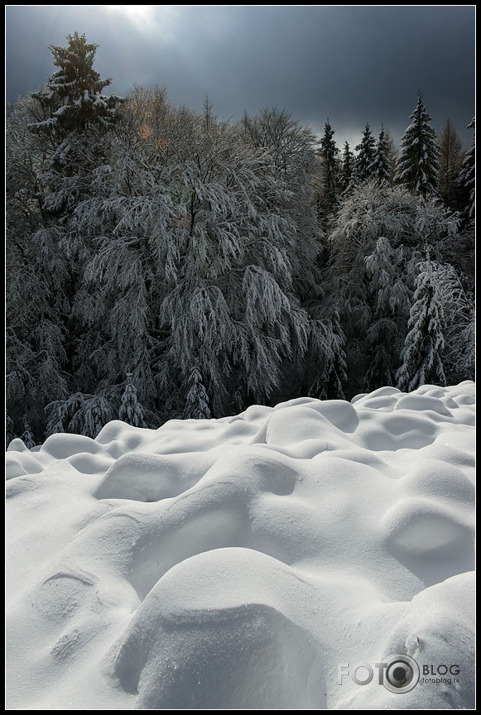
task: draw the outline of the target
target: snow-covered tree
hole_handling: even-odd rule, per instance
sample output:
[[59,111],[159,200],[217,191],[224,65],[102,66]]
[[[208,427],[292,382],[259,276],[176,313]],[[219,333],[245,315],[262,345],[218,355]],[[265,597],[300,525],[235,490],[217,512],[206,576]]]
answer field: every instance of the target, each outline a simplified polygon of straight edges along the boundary
[[[388,363],[391,376],[399,363],[399,353],[407,328],[410,303],[405,301],[414,291],[415,277],[414,266],[422,259],[424,244],[431,244],[432,255],[437,258],[442,254],[444,243],[455,239],[458,223],[432,199],[423,199],[400,187],[372,180],[358,186],[341,204],[330,239],[333,277],[337,277],[336,289],[331,292],[336,298],[342,328],[346,337],[345,348],[348,380],[345,389],[346,393],[353,394],[365,390],[366,380],[369,385],[377,384]],[[386,342],[381,336],[386,331]]]
[[194,366],[189,376],[189,384],[184,411],[184,419],[210,419],[211,413],[209,406],[209,399],[203,383],[201,374],[197,366]]
[[376,241],[382,237],[387,238],[393,248],[404,245],[420,249],[426,244],[431,244],[434,248],[449,238],[451,241],[456,234],[458,226],[457,221],[432,199],[423,199],[414,195],[403,187],[380,184],[373,180],[357,187],[342,203],[338,212],[335,225],[330,237],[334,265],[339,272],[351,271],[357,254],[368,255],[373,251]]
[[95,438],[104,425],[116,418],[116,413],[109,398],[103,395],[96,395],[80,393],[74,393],[65,400],[55,401],[47,405],[45,409],[48,419],[46,431],[46,436],[59,432],[68,432],[87,436]]
[[395,179],[396,183],[404,185],[411,191],[424,197],[432,195],[436,192],[438,168],[438,157],[439,151],[436,138],[436,134],[430,123],[431,119],[423,102],[421,93],[419,93],[416,107],[411,116],[412,122],[405,131],[401,143],[401,154],[399,160]]
[[353,188],[354,177],[355,173],[355,158],[348,142],[346,140],[342,153],[339,174],[339,182],[340,192],[344,193]]
[[320,192],[318,204],[318,209],[321,226],[326,227],[329,217],[335,210],[337,203],[339,191],[338,164],[338,160],[337,156],[339,151],[334,140],[334,131],[327,119],[324,129],[324,133],[321,139],[319,153],[321,160]]
[[50,78],[45,87],[33,93],[32,97],[38,101],[45,117],[32,124],[32,130],[39,132],[44,132],[52,138],[55,146],[73,131],[84,131],[95,124],[113,125],[117,118],[117,106],[119,98],[114,95],[108,96],[103,95],[102,91],[111,84],[111,79],[101,79],[100,74],[93,69],[95,55],[98,45],[87,42],[86,36],[76,33],[67,36],[68,47],[48,46],[53,55],[54,65],[59,68]]
[[437,186],[438,193],[445,205],[454,210],[459,209],[459,187],[458,180],[463,160],[462,145],[450,120],[448,119],[441,133],[439,141],[439,160]]
[[[475,215],[475,140],[473,136],[473,141],[470,149],[466,152],[460,172],[458,181],[461,193],[461,200],[464,200],[464,217],[466,222],[474,221]],[[467,128],[475,128],[475,118],[473,118]]]
[[25,420],[29,422],[36,439],[41,442],[44,425],[43,406],[53,399],[65,398],[68,393],[66,376],[63,370],[66,357],[64,337],[60,317],[64,303],[61,277],[65,274],[64,263],[58,252],[53,251],[46,235],[44,216],[39,198],[38,174],[44,167],[44,151],[35,144],[27,126],[32,117],[30,100],[22,98],[8,111],[6,129],[6,394],[7,410],[19,433]]
[[373,177],[373,163],[375,159],[376,151],[376,143],[371,131],[370,125],[366,124],[360,144],[355,147],[358,152],[356,159],[356,178],[358,182],[363,182]]
[[30,448],[34,447],[36,443],[29,423],[25,421],[24,430],[22,434],[21,438],[26,447],[30,449]]
[[411,294],[404,256],[403,246],[393,249],[388,239],[382,236],[377,241],[373,252],[365,259],[368,281],[368,295],[370,299],[371,313],[370,323],[366,335],[366,345],[367,369],[364,379],[363,390],[368,392],[384,385],[394,384],[396,370],[399,364],[399,356],[405,333],[410,306]]
[[443,386],[447,383],[443,364],[443,355],[445,344],[443,329],[444,318],[442,305],[436,287],[435,273],[438,267],[431,261],[425,261],[418,276],[409,319],[408,330],[401,355],[401,365],[396,374],[397,386],[402,391],[410,392],[427,383],[439,384]]
[[389,158],[389,145],[383,128],[382,127],[375,149],[374,159],[368,169],[368,173],[379,181],[384,181],[389,183],[391,178],[391,170]]
[[244,116],[242,123],[242,128],[249,147],[259,151],[267,152],[270,158],[268,176],[275,176],[278,187],[283,186],[283,199],[277,191],[273,192],[271,201],[269,183],[265,188],[263,197],[268,206],[273,201],[277,211],[281,211],[292,219],[297,226],[299,259],[302,255],[302,269],[298,259],[291,255],[293,284],[296,293],[304,300],[311,300],[318,286],[317,260],[321,251],[321,245],[317,219],[315,195],[320,188],[316,183],[317,168],[315,147],[316,139],[311,130],[292,118],[286,111],[270,108],[262,111],[254,117]]
[[309,315],[302,307],[297,285],[307,291],[308,277],[314,274],[317,249],[314,229],[299,212],[304,189],[297,170],[306,171],[302,164],[310,156],[294,125],[269,118],[275,126],[254,123],[251,128],[265,131],[284,128],[273,147],[257,146],[245,128],[211,119],[207,132],[204,116],[167,107],[155,125],[119,125],[113,151],[114,161],[111,173],[98,173],[94,185],[98,197],[81,205],[76,214],[81,230],[98,246],[87,267],[82,309],[78,312],[91,321],[90,362],[102,383],[115,386],[127,363],[143,405],[150,410],[161,410],[163,418],[183,413],[193,364],[198,366],[213,415],[224,415],[235,391],[242,391],[244,404],[266,401],[281,382],[285,363],[304,354],[310,334]]
[[313,361],[316,376],[308,390],[308,395],[320,399],[345,399],[344,386],[347,380],[345,346],[346,338],[340,324],[339,314],[335,308],[329,310],[330,316],[318,321],[316,325],[315,339],[312,344],[310,355]]
[[5,441],[5,445],[7,448],[11,441],[17,437],[15,430],[15,426],[13,420],[7,412],[6,417],[6,422]]
[[475,380],[475,306],[473,293],[466,289],[459,272],[450,264],[441,264],[433,275],[438,298],[443,308],[443,332],[445,343],[443,365],[448,384],[454,384],[467,379]]
[[83,341],[74,308],[81,281],[85,257],[94,249],[78,229],[75,212],[80,203],[91,196],[94,174],[105,161],[108,144],[106,133],[115,121],[118,98],[105,98],[100,92],[111,81],[102,79],[92,68],[96,46],[88,44],[83,35],[68,36],[68,48],[51,47],[58,71],[53,74],[45,87],[19,102],[9,116],[7,143],[11,181],[7,197],[7,251],[8,255],[7,310],[8,359],[7,376],[8,405],[16,424],[21,418],[29,420],[35,437],[40,441],[45,425],[44,407],[53,400],[65,400],[71,392],[95,390],[95,384],[84,385],[75,375],[79,365],[77,350]]
[[147,427],[144,416],[144,412],[140,403],[139,402],[136,388],[132,381],[132,373],[127,373],[125,388],[121,398],[121,402],[119,410],[119,420],[123,421],[134,427]]

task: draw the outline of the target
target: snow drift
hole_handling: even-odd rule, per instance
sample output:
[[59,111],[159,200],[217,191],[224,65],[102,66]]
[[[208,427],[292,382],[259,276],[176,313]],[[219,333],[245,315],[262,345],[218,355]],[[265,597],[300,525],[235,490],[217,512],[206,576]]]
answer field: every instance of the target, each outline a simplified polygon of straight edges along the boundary
[[[7,703],[9,709],[247,708],[358,709],[474,708],[473,639],[473,603],[474,382],[464,382],[454,387],[423,386],[408,395],[388,386],[347,401],[300,398],[271,407],[252,406],[240,415],[214,420],[170,421],[157,430],[134,428],[116,420],[106,425],[95,440],[72,434],[53,434],[42,446],[28,450],[19,439],[12,442],[7,453]],[[408,654],[431,673],[406,694],[391,692],[375,679],[361,688],[350,676],[339,679],[339,664],[376,664],[394,654]],[[439,665],[456,665],[457,677],[439,677]]]

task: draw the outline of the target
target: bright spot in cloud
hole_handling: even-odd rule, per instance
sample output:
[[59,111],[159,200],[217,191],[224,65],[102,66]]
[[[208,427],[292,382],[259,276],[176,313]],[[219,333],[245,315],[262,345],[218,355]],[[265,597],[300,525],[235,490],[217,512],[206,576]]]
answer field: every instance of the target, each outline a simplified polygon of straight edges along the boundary
[[125,17],[138,29],[144,32],[151,31],[157,28],[159,23],[164,24],[165,19],[170,15],[169,6],[147,5],[106,5],[105,8],[113,12],[119,13]]

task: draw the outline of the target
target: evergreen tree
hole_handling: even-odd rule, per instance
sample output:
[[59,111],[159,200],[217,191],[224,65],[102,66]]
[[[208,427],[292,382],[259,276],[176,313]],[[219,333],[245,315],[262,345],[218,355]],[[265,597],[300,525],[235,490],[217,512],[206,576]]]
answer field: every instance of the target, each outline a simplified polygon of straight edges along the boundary
[[14,422],[7,412],[6,417],[6,422],[5,445],[7,449],[8,446],[16,437]]
[[393,185],[397,169],[398,156],[398,152],[393,139],[389,133],[385,128],[384,131],[384,141],[387,148],[387,155],[389,166],[389,183]]
[[411,294],[406,273],[404,250],[402,246],[393,249],[388,239],[382,236],[377,242],[373,252],[365,259],[368,281],[368,293],[371,309],[371,320],[366,336],[367,370],[364,380],[363,390],[369,392],[384,385],[394,385],[395,373],[399,363],[399,356],[406,328],[410,305]]
[[402,148],[395,179],[396,183],[404,185],[411,191],[424,197],[435,194],[436,189],[438,166],[438,156],[439,152],[437,144],[435,131],[430,125],[431,118],[428,114],[420,93],[419,92],[417,105],[411,116],[412,122],[405,131],[401,143]]
[[340,323],[339,315],[334,306],[328,309],[329,315],[318,321],[316,334],[318,339],[312,346],[312,356],[316,371],[316,376],[308,391],[308,395],[320,399],[345,399],[344,388],[347,379],[345,345],[346,339]]
[[318,209],[321,226],[325,229],[330,216],[335,210],[338,198],[338,163],[337,156],[339,151],[333,138],[334,131],[327,119],[323,136],[321,139],[321,146],[319,152],[321,159],[321,170],[320,193]]
[[445,345],[443,333],[443,308],[436,290],[436,285],[434,275],[437,267],[430,261],[426,261],[422,266],[416,282],[416,289],[410,314],[408,326],[409,331],[405,339],[404,346],[401,356],[401,365],[396,374],[397,386],[400,390],[410,392],[427,383],[446,385],[446,379],[443,364],[443,352]]
[[64,304],[63,283],[66,267],[59,251],[55,251],[43,228],[44,218],[39,193],[38,175],[44,167],[44,150],[35,143],[27,127],[32,118],[30,100],[22,98],[8,111],[6,131],[6,394],[7,412],[20,435],[26,420],[30,424],[37,443],[41,441],[44,427],[44,406],[53,399],[65,398],[68,394],[68,386],[64,368],[66,357],[64,334],[60,317]]
[[22,433],[21,438],[26,447],[30,449],[36,445],[35,440],[30,426],[28,422],[25,422],[24,432]]
[[330,239],[332,251],[331,279],[325,283],[332,287],[330,294],[335,296],[341,326],[346,338],[345,344],[347,380],[344,387],[346,394],[354,395],[364,390],[366,384],[379,386],[380,374],[386,375],[386,365],[391,377],[399,363],[399,352],[406,333],[410,304],[407,299],[415,289],[415,266],[422,258],[422,249],[426,243],[433,242],[433,251],[437,259],[444,243],[452,242],[457,230],[457,221],[448,215],[434,199],[423,199],[398,186],[393,186],[373,180],[359,185],[341,204]]
[[459,187],[458,180],[463,161],[462,146],[454,128],[448,118],[440,137],[439,144],[439,162],[437,187],[438,193],[445,205],[453,210],[459,209]]
[[119,412],[119,420],[123,421],[134,427],[146,427],[147,425],[145,421],[144,414],[141,404],[139,402],[136,388],[132,381],[132,373],[127,373],[126,378],[126,383],[124,391],[121,398],[121,402]]
[[197,365],[191,371],[189,378],[189,384],[184,411],[184,419],[209,419],[211,415],[208,396],[202,381],[202,377]]
[[60,432],[69,432],[95,438],[105,424],[116,418],[116,412],[113,408],[109,395],[96,395],[80,393],[71,394],[66,400],[53,401],[44,408],[48,418],[46,432],[46,436]]
[[[75,32],[66,48],[51,46],[55,65],[60,68],[52,76],[46,86],[22,102],[18,111],[12,113],[8,139],[8,150],[12,157],[12,172],[17,170],[17,177],[7,198],[8,250],[9,273],[7,305],[8,359],[8,404],[14,421],[18,423],[20,404],[39,439],[45,427],[44,407],[54,399],[65,400],[69,393],[84,389],[95,390],[96,384],[83,385],[78,371],[84,369],[78,358],[78,349],[83,343],[76,308],[85,260],[93,248],[79,229],[76,212],[83,201],[91,197],[96,174],[104,164],[109,145],[106,134],[116,120],[117,97],[104,97],[100,92],[111,80],[102,80],[92,67],[96,47]],[[20,114],[23,121],[22,129],[26,148],[22,157],[18,135]]]
[[368,173],[379,181],[384,181],[390,184],[391,170],[388,153],[389,151],[389,145],[383,128],[382,127],[377,143],[373,160],[368,169]]
[[375,140],[371,132],[369,124],[366,124],[360,144],[355,147],[358,152],[356,160],[356,177],[358,182],[362,182],[370,179],[373,175],[373,163],[375,159],[376,150],[375,149]]
[[344,193],[353,188],[353,184],[355,171],[355,158],[348,142],[346,141],[343,149],[339,174],[339,184],[340,192]]
[[[471,147],[465,155],[458,180],[461,192],[461,199],[464,204],[464,218],[466,223],[474,221],[475,215],[475,141],[473,136],[473,141]],[[475,117],[467,127],[475,129]]]
[[97,124],[112,126],[117,118],[117,105],[120,99],[114,95],[104,96],[101,91],[111,84],[111,79],[101,79],[99,74],[93,68],[97,44],[87,43],[85,35],[79,36],[77,32],[67,36],[68,47],[48,46],[53,55],[54,65],[59,68],[50,78],[45,87],[31,94],[39,104],[45,118],[39,118],[37,122],[32,123],[32,130],[44,133],[51,138],[55,147],[72,132],[83,131]]

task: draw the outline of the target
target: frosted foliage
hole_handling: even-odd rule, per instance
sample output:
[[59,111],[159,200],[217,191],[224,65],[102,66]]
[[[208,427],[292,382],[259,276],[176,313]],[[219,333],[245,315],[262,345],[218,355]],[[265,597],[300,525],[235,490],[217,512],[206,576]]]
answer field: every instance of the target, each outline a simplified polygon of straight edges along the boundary
[[209,398],[202,382],[202,377],[198,368],[194,367],[191,372],[189,378],[189,388],[187,395],[184,411],[184,419],[209,419],[211,416],[209,405]]
[[35,440],[30,426],[28,422],[26,422],[24,431],[21,438],[26,447],[30,449],[35,446]]
[[344,399],[343,385],[347,379],[346,370],[346,358],[344,350],[345,342],[345,336],[340,325],[338,315],[334,314],[331,319],[312,321],[312,349],[314,354],[315,362],[318,366],[318,373],[308,392],[309,396],[316,397],[320,399]]
[[[475,185],[476,181],[475,174],[475,159],[476,153],[474,137],[470,148],[466,153],[459,176],[459,183],[462,189],[467,193],[468,197],[467,205],[465,209],[465,215],[468,220],[474,220],[475,216]],[[475,129],[475,120],[474,117],[467,127]]]
[[426,383],[445,385],[446,381],[442,360],[445,343],[443,333],[443,310],[436,287],[436,283],[433,274],[436,269],[431,262],[426,262],[419,273],[408,325],[409,331],[405,339],[404,348],[401,355],[402,363],[397,373],[397,388],[409,392]]
[[405,131],[401,142],[402,148],[395,179],[397,183],[405,185],[413,192],[425,197],[435,193],[437,177],[439,150],[437,144],[435,131],[429,124],[431,118],[428,114],[422,100],[421,94],[419,94],[417,105],[411,117],[413,121]]
[[376,151],[375,140],[371,132],[370,126],[367,124],[364,130],[362,139],[360,144],[356,146],[356,150],[358,150],[358,154],[356,158],[356,167],[355,171],[357,180],[362,182],[367,180],[374,176],[374,164],[376,156]]
[[121,402],[119,412],[119,420],[123,421],[132,426],[137,427],[146,427],[143,410],[138,400],[136,387],[132,382],[132,374],[128,372],[125,388],[121,398]]
[[379,136],[372,162],[368,168],[368,173],[380,181],[390,182],[391,170],[390,163],[388,154],[389,148],[384,130],[382,130]]
[[103,426],[109,421],[115,418],[115,413],[109,400],[105,396],[75,393],[66,400],[56,401],[46,406],[46,411],[49,417],[46,430],[48,435],[58,432],[70,432],[91,437],[95,437]]
[[456,217],[449,217],[445,211],[431,199],[420,199],[402,187],[396,186],[392,187],[385,183],[381,185],[374,180],[360,185],[342,204],[330,239],[333,249],[334,260],[339,267],[352,268],[354,256],[360,251],[372,251],[378,238],[387,238],[394,249],[402,245],[415,248],[426,243],[436,244],[446,237],[454,236],[457,229]]
[[367,272],[370,282],[370,289],[375,299],[375,309],[378,314],[385,315],[389,314],[394,315],[401,313],[410,307],[410,292],[403,273],[404,256],[405,252],[401,246],[394,250],[387,238],[382,237],[377,240],[374,252],[365,258]]
[[[81,228],[96,241],[97,248],[85,269],[85,279],[94,304],[108,305],[108,320],[102,323],[110,339],[98,344],[96,361],[110,367],[110,381],[128,360],[142,401],[165,394],[165,399],[175,399],[178,406],[185,403],[187,386],[193,363],[197,365],[215,413],[224,411],[232,379],[238,380],[253,399],[264,400],[278,383],[283,358],[306,351],[310,320],[294,295],[293,279],[299,279],[300,245],[307,255],[315,255],[315,243],[311,235],[299,236],[299,224],[285,207],[293,198],[275,158],[264,148],[246,144],[241,130],[210,118],[208,124],[184,110],[165,110],[156,130],[165,139],[160,152],[154,134],[144,131],[140,138],[121,132],[122,141],[115,145],[117,161],[111,172],[99,171],[93,183],[97,192],[105,197],[82,203],[75,212]],[[185,132],[181,143],[178,134],[181,122]]]

